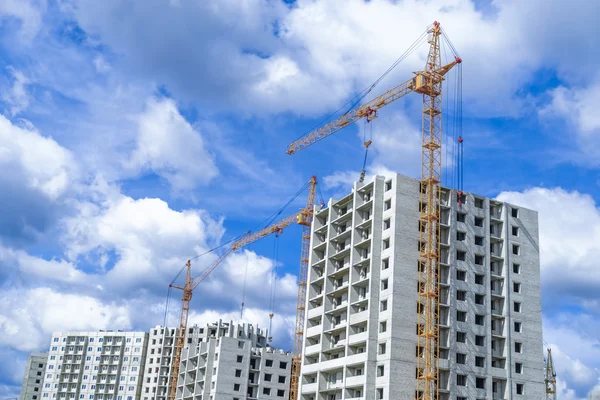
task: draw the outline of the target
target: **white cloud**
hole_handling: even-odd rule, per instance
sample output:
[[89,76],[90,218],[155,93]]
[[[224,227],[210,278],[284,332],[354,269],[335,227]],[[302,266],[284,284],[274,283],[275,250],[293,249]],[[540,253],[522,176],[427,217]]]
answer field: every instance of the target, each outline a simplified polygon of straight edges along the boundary
[[47,7],[47,3],[46,0],[4,0],[0,2],[0,24],[3,18],[17,18],[22,23],[18,31],[18,36],[22,41],[23,43],[27,43],[34,39],[41,27],[43,15]]
[[[93,297],[87,296],[60,293],[48,288],[41,287],[25,290],[16,288],[4,291],[0,303],[0,345],[7,346],[23,351],[31,351],[45,348],[48,344],[48,338],[52,332],[59,331],[80,330],[80,331],[105,329],[109,327],[115,329],[131,329],[129,311],[124,307],[108,302],[103,303]],[[29,340],[22,340],[25,336]]]
[[562,118],[566,120],[571,128],[566,130],[567,139],[573,140],[577,146],[578,153],[573,159],[578,162],[582,162],[581,153],[587,156],[584,160],[595,165],[599,164],[600,152],[600,116],[597,111],[600,106],[600,79],[597,80],[588,86],[575,88],[568,88],[561,86],[551,91],[551,102],[539,111],[540,116],[543,120],[551,122],[557,118]]
[[558,188],[551,189],[541,188],[533,188],[522,192],[502,192],[497,199],[538,211],[540,244],[540,252],[543,282],[550,284],[545,289],[562,290],[572,296],[579,298],[588,297],[600,288],[600,271],[597,267],[597,261],[600,257],[600,211],[592,196],[573,191],[568,191]]
[[31,82],[22,72],[17,70],[12,67],[7,67],[8,72],[12,75],[14,81],[10,90],[6,90],[2,95],[2,99],[8,104],[10,105],[10,113],[13,117],[23,111],[28,107],[30,100],[28,92],[27,94],[26,86]]
[[144,113],[138,117],[139,130],[136,143],[136,147],[131,156],[131,160],[126,163],[126,167],[142,172],[150,170],[169,181],[172,187],[177,191],[195,188],[197,185],[208,182],[217,175],[218,171],[212,156],[207,150],[203,138],[180,114],[174,101],[170,99],[149,99]]
[[22,174],[26,185],[41,192],[50,199],[56,199],[66,191],[76,175],[76,167],[72,154],[51,138],[43,137],[36,129],[15,126],[8,119],[0,115],[0,165],[4,171],[11,171],[11,175],[18,176]]

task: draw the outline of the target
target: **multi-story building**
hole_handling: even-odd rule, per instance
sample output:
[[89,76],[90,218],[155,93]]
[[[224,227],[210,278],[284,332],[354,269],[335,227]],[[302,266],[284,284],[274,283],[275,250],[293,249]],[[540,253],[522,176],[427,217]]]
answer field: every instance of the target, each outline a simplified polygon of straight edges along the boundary
[[40,400],[42,389],[43,381],[48,354],[46,353],[32,353],[28,358],[26,365],[20,396],[20,400]]
[[[377,175],[371,182],[356,183],[351,193],[316,210],[312,231],[303,364],[300,389],[302,400],[373,399],[413,399],[415,395],[418,359],[423,353],[418,346],[418,313],[423,309],[418,303],[421,237],[420,232],[424,227],[420,222],[421,186],[420,181],[396,174],[391,180]],[[540,276],[537,212],[468,193],[460,205],[455,190],[441,189],[440,242],[439,343],[440,399],[536,399],[544,396]]]
[[283,399],[289,397],[289,390],[292,354],[267,347],[267,332],[248,324],[225,323],[220,322],[199,329],[198,341],[196,345],[191,344],[183,350],[176,397],[179,400],[214,400],[267,399]]
[[148,333],[140,332],[100,331],[98,332],[55,332],[52,337],[46,366],[42,396],[44,400],[54,399],[61,400],[77,399],[94,400],[139,400],[140,396],[146,351],[148,339]]

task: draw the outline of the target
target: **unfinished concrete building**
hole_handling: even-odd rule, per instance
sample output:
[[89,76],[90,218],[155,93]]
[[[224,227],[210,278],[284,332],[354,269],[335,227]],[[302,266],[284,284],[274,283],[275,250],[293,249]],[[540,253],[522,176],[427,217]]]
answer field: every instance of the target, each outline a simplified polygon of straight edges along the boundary
[[28,358],[25,369],[25,371],[19,400],[40,400],[42,393],[43,380],[45,375],[46,365],[48,357],[48,353],[32,353]]
[[[300,392],[302,400],[373,399],[413,399],[415,395],[417,360],[421,353],[417,345],[417,313],[422,311],[418,304],[418,282],[420,235],[420,181],[396,174],[391,180],[380,176],[367,183],[356,183],[350,194],[316,211],[313,224],[308,287],[305,340]],[[439,383],[440,399],[524,399],[543,398],[545,391],[543,378],[544,360],[543,352],[537,212],[467,193],[464,204],[458,204],[455,190],[442,189],[441,199],[440,300],[440,324]]]
[[[183,349],[176,396],[178,400],[225,399],[280,399],[289,397],[289,380],[291,368],[291,354],[267,346],[267,332],[246,323],[225,322],[220,321],[200,327],[195,326],[188,329],[185,348]],[[148,348],[142,393],[143,400],[168,400],[177,329],[158,326],[150,330],[149,344]]]

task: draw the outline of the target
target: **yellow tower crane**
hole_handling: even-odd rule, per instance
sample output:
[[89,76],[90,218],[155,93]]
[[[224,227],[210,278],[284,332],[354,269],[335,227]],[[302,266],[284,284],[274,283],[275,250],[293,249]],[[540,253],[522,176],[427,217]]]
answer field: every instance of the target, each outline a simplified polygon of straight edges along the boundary
[[[439,327],[438,323],[439,307],[439,280],[440,226],[439,222],[440,208],[440,191],[442,160],[442,84],[444,77],[453,67],[463,62],[458,56],[449,64],[441,66],[440,42],[443,32],[437,20],[427,31],[427,40],[430,45],[425,70],[416,72],[414,77],[306,135],[290,144],[286,154],[293,154],[363,118],[369,121],[377,117],[377,110],[412,92],[423,95],[422,118],[422,157],[421,180],[421,203],[427,206],[422,208],[420,216],[421,236],[419,279],[420,283],[418,296],[422,311],[418,316],[418,347],[420,355],[417,366],[416,399],[425,400],[433,400],[438,398],[438,377]],[[301,360],[303,330],[297,329],[294,350],[294,360],[292,374],[292,383],[296,385],[290,389],[290,400],[297,400]],[[298,304],[304,304],[305,291],[299,293]],[[297,327],[301,326],[297,320]]]
[[194,278],[191,273],[191,261],[187,261],[185,282],[183,286],[169,285],[172,287],[183,291],[179,328],[174,356],[169,393],[169,400],[175,400],[176,394],[182,350],[184,346],[191,300],[194,291],[221,263],[229,254],[274,233],[279,234],[287,227],[293,224],[303,225],[302,238],[301,271],[300,276],[305,278],[300,280],[299,291],[302,286],[306,287],[306,274],[301,274],[308,262],[308,255],[310,239],[310,231],[316,195],[317,178],[313,175],[308,182],[309,192],[305,207],[296,214],[291,215],[254,233],[248,232],[235,242],[216,260],[198,276]]
[[547,352],[547,356],[545,372],[546,397],[546,400],[556,400],[556,374],[554,368],[551,351],[551,347],[548,347]]

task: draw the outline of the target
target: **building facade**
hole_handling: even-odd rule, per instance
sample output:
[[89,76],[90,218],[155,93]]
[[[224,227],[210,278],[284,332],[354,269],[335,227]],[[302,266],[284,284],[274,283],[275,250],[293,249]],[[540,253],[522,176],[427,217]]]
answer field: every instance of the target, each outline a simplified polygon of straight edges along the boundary
[[289,393],[292,355],[288,352],[267,347],[267,332],[248,324],[224,323],[220,320],[218,323],[206,326],[199,333],[199,339],[196,345],[191,344],[183,350],[177,390],[176,399],[185,400],[288,399]]
[[[396,174],[391,180],[377,175],[371,182],[356,183],[350,194],[316,211],[312,231],[303,364],[300,389],[302,400],[373,399],[414,399],[418,360],[422,353],[418,347],[418,305],[420,230],[424,228],[420,222],[420,181]],[[439,341],[440,399],[526,399],[543,398],[545,391],[543,376],[544,361],[542,337],[538,227],[537,212],[470,194],[459,205],[455,191],[442,189],[440,197],[440,337]]]
[[47,353],[32,353],[28,358],[26,365],[20,396],[20,400],[40,400],[42,393],[42,389],[48,355]]
[[144,366],[148,340],[148,333],[139,332],[100,331],[98,332],[58,332],[53,334],[49,350],[42,391],[42,399],[47,400],[53,399],[62,400],[76,399],[95,400],[139,400],[141,391]]

